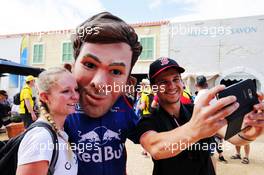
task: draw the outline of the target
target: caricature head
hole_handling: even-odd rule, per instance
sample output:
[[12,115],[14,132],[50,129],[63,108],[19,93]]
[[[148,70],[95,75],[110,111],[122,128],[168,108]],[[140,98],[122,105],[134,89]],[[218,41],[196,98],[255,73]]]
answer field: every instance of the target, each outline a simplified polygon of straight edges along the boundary
[[102,12],[88,19],[77,28],[76,33],[73,37],[73,45],[75,62],[71,69],[79,85],[81,98],[80,97],[80,102],[86,114],[92,117],[100,117],[109,110],[120,96],[123,92],[113,92],[113,85],[121,86],[126,84],[131,71],[137,60],[142,50],[142,46],[138,41],[138,37],[133,28],[119,18],[107,12]]
[[93,16],[85,21],[77,27],[76,32],[72,38],[73,42],[74,58],[76,61],[78,57],[83,46],[83,44],[88,43],[113,44],[111,43],[125,43],[129,45],[132,52],[131,63],[131,70],[138,59],[139,55],[141,54],[142,48],[141,44],[138,41],[138,36],[133,28],[121,19],[119,17],[115,16],[108,12],[103,12]]

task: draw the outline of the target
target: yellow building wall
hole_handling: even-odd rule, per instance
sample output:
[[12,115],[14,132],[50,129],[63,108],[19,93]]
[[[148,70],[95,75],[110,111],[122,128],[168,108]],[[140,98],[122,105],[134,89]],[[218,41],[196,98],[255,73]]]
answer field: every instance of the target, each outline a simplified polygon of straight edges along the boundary
[[[62,57],[62,43],[68,41],[70,41],[71,35],[74,31],[69,31],[67,32],[65,31],[61,33],[59,32],[48,32],[40,34],[30,34],[29,37],[29,45],[28,50],[29,56],[28,60],[29,60],[28,64],[37,67],[41,67],[46,69],[51,67],[58,66],[63,66]],[[145,73],[149,70],[145,69],[150,66],[148,65],[156,58],[160,57],[160,26],[144,26],[142,27],[134,27],[135,30],[139,37],[150,36],[154,36],[155,38],[155,46],[154,59],[150,60],[138,61],[133,72],[138,73]],[[43,64],[39,64],[33,63],[33,45],[38,43],[42,43],[43,44],[44,54]]]
[[141,36],[154,36],[155,38],[155,47],[154,45],[155,50],[154,55],[154,59],[152,60],[140,60],[140,58],[139,58],[132,71],[132,73],[139,74],[145,73],[144,74],[148,73],[149,66],[156,58],[160,57],[160,26],[146,26],[142,27],[136,27],[134,28],[140,39]]
[[147,26],[145,27],[136,27],[134,28],[136,32],[139,36],[139,37],[142,36],[146,36],[150,35],[151,36],[155,36],[155,52],[154,56],[155,58],[160,57],[160,43],[159,45],[160,41],[160,26]]
[[[63,66],[64,63],[62,61],[62,43],[70,41],[71,33],[72,32],[67,32],[63,33],[56,33],[37,35],[30,35],[29,38],[29,56],[28,61],[29,59],[29,64],[33,66],[45,68],[48,68],[56,66]],[[43,64],[39,64],[33,63],[33,45],[38,43],[42,43],[44,47],[43,48],[44,52],[43,60]]]

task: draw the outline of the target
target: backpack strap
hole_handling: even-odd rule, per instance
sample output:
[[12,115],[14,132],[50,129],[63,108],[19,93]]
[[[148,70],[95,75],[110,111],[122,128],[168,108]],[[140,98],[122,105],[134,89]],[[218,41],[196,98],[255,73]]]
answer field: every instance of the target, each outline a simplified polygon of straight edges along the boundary
[[26,133],[35,127],[42,127],[46,128],[51,135],[53,141],[54,147],[53,154],[52,152],[52,157],[48,171],[48,175],[50,175],[54,174],[55,166],[58,158],[59,150],[58,139],[56,133],[49,124],[42,122],[37,121],[39,122],[32,123],[29,128],[25,131],[19,135],[15,137],[10,139],[0,150],[0,166],[1,174],[8,175],[14,175],[16,174],[17,164],[17,154],[19,147],[20,144]]
[[27,131],[35,127],[44,127],[49,132],[52,137],[52,142],[53,140],[54,147],[52,155],[52,157],[49,167],[48,171],[48,175],[53,175],[55,170],[55,165],[56,165],[59,153],[59,151],[58,138],[56,133],[50,125],[44,122],[37,121],[30,125],[30,126],[27,130]]

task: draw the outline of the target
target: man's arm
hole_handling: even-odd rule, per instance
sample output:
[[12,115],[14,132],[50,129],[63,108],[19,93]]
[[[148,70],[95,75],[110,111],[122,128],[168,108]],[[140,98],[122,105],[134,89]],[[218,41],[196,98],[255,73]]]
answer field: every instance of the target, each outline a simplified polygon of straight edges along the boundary
[[188,127],[186,123],[185,125],[182,126],[177,128],[170,131],[164,132],[159,133],[155,131],[148,131],[143,134],[140,138],[140,143],[144,148],[145,150],[151,154],[152,158],[156,160],[168,158],[173,157],[177,155],[182,151],[186,149],[186,148],[199,140],[195,135],[194,132],[191,132]]
[[[216,134],[219,129],[223,127],[226,123],[225,117],[231,114],[240,106],[236,103],[234,103],[237,99],[233,96],[226,97],[219,100],[213,105],[209,105],[209,103],[215,96],[218,92],[224,89],[224,86],[217,86],[209,91],[204,96],[199,99],[194,107],[194,109],[191,120],[185,124],[173,130],[166,132],[158,133],[154,131],[148,131],[141,135],[140,140],[141,145],[149,152],[154,159],[160,159],[169,158],[175,156],[185,149],[192,144],[204,138],[210,137]],[[187,147],[184,147],[185,144]]]
[[[240,146],[246,145],[250,143],[256,139],[259,136],[263,133],[263,128],[258,128],[250,126],[244,130],[240,132],[236,135],[227,140],[229,141],[228,142],[232,143],[233,145]],[[227,126],[226,126],[222,128],[216,134],[222,138],[224,138],[224,135],[226,131]]]

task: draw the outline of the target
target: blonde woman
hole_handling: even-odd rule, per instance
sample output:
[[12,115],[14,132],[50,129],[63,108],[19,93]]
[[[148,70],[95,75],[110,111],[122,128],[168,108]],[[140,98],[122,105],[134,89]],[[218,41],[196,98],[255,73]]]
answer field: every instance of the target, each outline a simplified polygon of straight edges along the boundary
[[[63,127],[66,116],[75,112],[75,106],[79,99],[78,87],[76,81],[70,72],[63,68],[52,68],[41,73],[37,81],[37,85],[39,93],[40,107],[40,117],[37,121],[45,122],[52,126],[52,127],[57,134],[59,147],[59,154],[55,168],[54,175],[73,175],[77,174],[77,160],[76,156],[70,148],[68,141],[68,135],[64,132]],[[53,143],[51,134],[44,127],[35,127],[26,133],[19,147],[18,154],[18,160],[17,175],[47,175],[53,152],[53,147],[49,145],[53,144]]]

